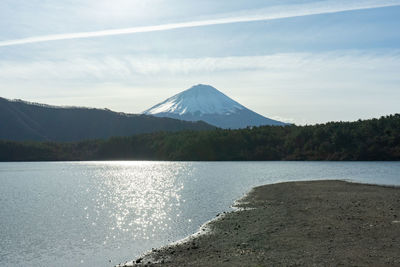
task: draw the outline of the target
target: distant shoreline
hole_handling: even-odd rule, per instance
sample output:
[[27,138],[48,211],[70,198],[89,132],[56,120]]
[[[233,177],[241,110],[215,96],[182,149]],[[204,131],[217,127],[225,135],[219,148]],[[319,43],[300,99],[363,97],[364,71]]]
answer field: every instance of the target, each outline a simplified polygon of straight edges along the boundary
[[337,161],[400,161],[400,113],[376,119],[352,122],[335,122],[310,126],[265,126],[233,130],[225,129],[216,129],[205,131],[168,131],[138,134],[130,136],[68,142],[40,141],[10,141],[0,140],[0,162],[27,161],[77,161],[130,160],[185,161]]
[[140,258],[121,266],[147,265],[178,266],[284,266],[293,265],[308,266],[312,265],[325,266],[339,265],[376,266],[391,266],[400,264],[400,215],[400,188],[396,187],[362,184],[339,181],[322,181],[289,182],[256,187],[247,195],[236,203],[237,211],[224,214],[206,225],[212,232],[206,234],[193,236],[180,243],[156,249]]

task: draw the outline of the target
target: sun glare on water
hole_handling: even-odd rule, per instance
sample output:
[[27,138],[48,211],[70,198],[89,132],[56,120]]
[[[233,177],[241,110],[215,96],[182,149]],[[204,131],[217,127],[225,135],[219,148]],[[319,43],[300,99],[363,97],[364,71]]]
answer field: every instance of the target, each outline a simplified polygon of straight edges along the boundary
[[[183,168],[165,168],[164,164],[157,162],[130,162],[118,161],[116,162],[99,163],[93,162],[94,165],[102,164],[105,168],[99,168],[98,176],[101,188],[93,198],[95,202],[94,212],[98,216],[104,216],[103,212],[108,212],[105,215],[109,220],[110,235],[106,237],[105,243],[110,238],[114,238],[113,232],[123,232],[131,234],[134,238],[147,239],[154,237],[154,232],[170,229],[175,217],[179,217],[179,213],[175,214],[174,209],[180,205],[181,198],[180,192],[183,188],[183,184],[176,181],[177,173],[181,172]],[[97,217],[92,219],[95,224]],[[86,218],[90,219],[89,212]]]

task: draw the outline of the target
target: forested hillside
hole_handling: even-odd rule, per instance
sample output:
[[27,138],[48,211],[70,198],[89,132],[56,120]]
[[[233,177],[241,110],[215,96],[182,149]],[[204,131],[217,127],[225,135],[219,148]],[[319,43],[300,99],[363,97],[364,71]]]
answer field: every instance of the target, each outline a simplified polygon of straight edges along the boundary
[[95,140],[76,143],[21,143],[4,141],[0,143],[0,160],[5,161],[34,160],[192,160],[313,160],[400,160],[400,114],[375,119],[353,122],[334,122],[309,126],[267,126],[236,130],[186,131],[170,133],[164,132],[136,135],[128,137],[117,137],[106,140]]
[[105,109],[101,109],[74,107],[59,107],[27,102],[19,100],[8,100],[0,97],[0,140],[29,141],[78,141],[88,139],[103,139],[115,136],[130,136],[134,134],[147,133],[162,131],[201,130],[208,130],[216,128],[203,122],[190,122],[167,118],[161,118],[145,115],[128,114],[115,112]]

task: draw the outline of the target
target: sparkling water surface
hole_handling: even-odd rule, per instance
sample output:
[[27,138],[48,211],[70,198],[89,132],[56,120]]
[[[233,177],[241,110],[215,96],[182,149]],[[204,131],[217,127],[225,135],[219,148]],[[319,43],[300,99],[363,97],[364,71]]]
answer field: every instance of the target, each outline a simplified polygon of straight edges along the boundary
[[159,247],[181,239],[197,231],[203,223],[215,217],[217,213],[230,210],[234,200],[240,198],[254,186],[285,181],[327,179],[339,179],[367,183],[394,185],[400,185],[400,162],[162,162],[114,161],[112,162],[76,162],[0,163],[0,266],[110,266],[133,259],[152,248]]

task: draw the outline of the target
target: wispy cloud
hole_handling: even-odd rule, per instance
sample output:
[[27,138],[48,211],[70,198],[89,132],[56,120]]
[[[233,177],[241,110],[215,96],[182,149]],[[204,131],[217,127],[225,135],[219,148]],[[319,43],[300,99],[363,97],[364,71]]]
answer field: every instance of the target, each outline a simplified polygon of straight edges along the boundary
[[59,61],[43,60],[28,62],[6,61],[0,62],[0,81],[26,79],[30,81],[42,80],[97,80],[101,82],[114,80],[118,81],[129,80],[133,77],[183,75],[197,75],[206,73],[218,75],[222,72],[226,73],[237,72],[247,73],[256,72],[281,73],[316,73],[320,72],[333,73],[341,72],[345,74],[348,70],[363,72],[384,72],[389,74],[400,69],[400,50],[391,50],[386,52],[348,51],[339,51],[319,53],[285,53],[260,56],[241,56],[219,57],[185,58],[148,57],[120,56],[88,57],[67,59]]
[[383,0],[379,1],[373,0],[345,1],[337,1],[329,0],[327,1],[315,2],[303,4],[284,6],[278,6],[264,9],[260,9],[253,11],[247,11],[234,14],[222,14],[211,19],[200,20],[166,24],[116,29],[86,32],[67,33],[32,37],[10,40],[0,41],[0,47],[60,40],[87,38],[140,33],[163,31],[186,28],[236,23],[262,21],[272,20],[313,15],[334,13],[347,11],[368,9],[393,6],[400,6],[400,0]]

